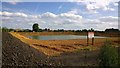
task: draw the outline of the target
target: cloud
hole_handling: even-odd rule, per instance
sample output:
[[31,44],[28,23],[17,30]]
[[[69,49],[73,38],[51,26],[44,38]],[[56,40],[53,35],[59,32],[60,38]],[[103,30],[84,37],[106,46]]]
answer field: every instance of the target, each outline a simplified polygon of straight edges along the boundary
[[118,6],[118,3],[113,3],[114,6]]
[[48,12],[38,15],[31,15],[23,13],[18,12],[14,13],[10,12],[0,12],[0,15],[2,15],[3,26],[5,26],[11,28],[32,28],[32,25],[37,22],[40,26],[42,28],[58,29],[62,28],[65,29],[88,29],[92,28],[100,30],[104,30],[106,28],[110,27],[117,28],[118,24],[118,19],[117,17],[109,16],[99,17],[95,19],[89,19],[82,17],[82,16],[75,13],[71,13],[71,11],[68,12],[59,14],[55,14],[50,12]]
[[104,7],[104,9],[102,10],[107,11],[115,11],[115,9],[114,8]]
[[19,2],[8,2],[10,4],[15,5]]
[[118,17],[108,16],[106,17],[101,17],[98,19],[102,21],[100,22],[110,22],[108,23],[114,22],[118,22]]
[[[118,6],[118,3],[120,0],[50,0],[52,1],[46,0],[42,0],[38,1],[32,0],[26,0],[28,1],[24,0],[11,0],[13,1],[5,0],[11,4],[16,5],[17,3],[24,2],[75,2],[79,5],[81,5],[81,3],[86,6],[86,9],[91,13],[98,13],[97,9],[98,10],[109,11],[114,11],[116,10],[109,5],[113,4],[114,6]],[[59,9],[55,12],[59,12],[63,7],[63,4],[62,4],[57,8]],[[39,4],[35,11],[36,13],[37,8],[38,10]]]
[[117,6],[119,1],[120,0],[68,0],[72,2],[77,2],[78,5],[81,5],[81,3],[85,5],[88,10],[91,11],[92,10],[93,11],[94,10],[95,11],[99,9],[106,10],[113,11],[115,10],[111,8],[110,5],[111,3],[115,5],[113,6]]
[[16,4],[20,3],[21,0],[4,0],[1,2],[6,2],[12,5],[16,5]]
[[[8,25],[7,26],[12,28],[13,27],[13,28],[18,28],[18,27],[16,27],[16,25],[13,24],[15,24],[21,25],[19,26],[20,29],[20,26],[22,27],[26,25],[28,24],[31,28],[31,23],[33,23],[37,22],[44,28],[45,27],[49,27],[54,29],[56,28],[53,28],[57,26],[58,28],[61,24],[61,26],[64,25],[64,26],[70,24],[70,25],[73,24],[71,25],[75,24],[79,24],[80,21],[81,23],[82,17],[83,16],[78,15],[74,15],[76,14],[68,12],[66,13],[56,14],[48,12],[44,13],[40,15],[29,15],[24,13],[16,12],[17,13],[9,12],[0,12],[0,14],[2,17],[3,25],[5,26],[7,25],[6,24],[11,23],[11,26],[12,24],[15,26],[13,26],[12,27]],[[25,25],[24,25],[22,26],[23,23],[24,24],[26,24]]]
[[18,12],[14,13],[3,11],[5,12],[0,12],[0,15],[5,16],[12,16],[19,17],[17,16],[23,17],[27,17],[27,14],[22,13]]
[[49,12],[45,12],[47,13],[43,13],[41,16],[41,17],[48,18],[54,18],[58,16],[54,14]]
[[70,9],[72,10],[67,13],[73,14],[77,14],[81,11],[78,9]]

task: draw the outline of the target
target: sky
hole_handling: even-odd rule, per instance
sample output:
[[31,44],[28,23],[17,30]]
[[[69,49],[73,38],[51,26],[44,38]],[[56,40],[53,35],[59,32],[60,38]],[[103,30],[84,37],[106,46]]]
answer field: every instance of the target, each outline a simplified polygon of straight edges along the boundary
[[11,2],[5,2],[3,1],[0,5],[2,5],[2,7],[0,11],[0,16],[2,20],[2,27],[5,27],[17,29],[32,29],[32,25],[35,23],[38,23],[40,28],[45,29],[43,28],[56,29],[60,29],[73,30],[90,29],[92,28],[96,30],[104,30],[107,28],[118,28],[118,1],[120,0],[68,0],[70,1],[56,2],[32,2],[19,2],[15,1]]

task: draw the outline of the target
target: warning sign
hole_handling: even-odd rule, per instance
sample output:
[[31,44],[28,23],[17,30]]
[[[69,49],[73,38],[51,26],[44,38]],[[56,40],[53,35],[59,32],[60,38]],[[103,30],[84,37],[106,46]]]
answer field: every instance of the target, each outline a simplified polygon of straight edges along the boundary
[[88,38],[94,38],[94,32],[88,32]]

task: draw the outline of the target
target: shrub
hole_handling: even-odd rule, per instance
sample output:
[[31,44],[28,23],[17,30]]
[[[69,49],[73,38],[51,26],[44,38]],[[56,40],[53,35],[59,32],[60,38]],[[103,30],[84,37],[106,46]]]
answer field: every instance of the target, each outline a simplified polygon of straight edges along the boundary
[[99,66],[106,67],[112,67],[110,66],[114,67],[118,65],[118,54],[117,50],[113,47],[112,47],[110,42],[106,41],[102,47],[100,51],[99,60],[100,60],[99,65]]

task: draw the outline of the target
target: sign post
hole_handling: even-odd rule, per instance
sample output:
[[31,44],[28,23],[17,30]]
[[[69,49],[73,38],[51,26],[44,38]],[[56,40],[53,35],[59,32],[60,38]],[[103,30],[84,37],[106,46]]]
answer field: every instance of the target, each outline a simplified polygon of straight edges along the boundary
[[87,33],[87,47],[89,45],[89,41],[88,32]]
[[94,45],[94,32],[88,32],[87,40],[87,44],[88,46],[89,38],[92,39],[92,45]]
[[92,45],[94,45],[94,36],[92,39]]

